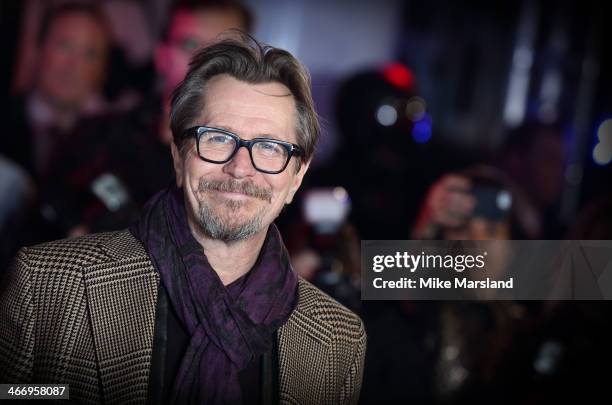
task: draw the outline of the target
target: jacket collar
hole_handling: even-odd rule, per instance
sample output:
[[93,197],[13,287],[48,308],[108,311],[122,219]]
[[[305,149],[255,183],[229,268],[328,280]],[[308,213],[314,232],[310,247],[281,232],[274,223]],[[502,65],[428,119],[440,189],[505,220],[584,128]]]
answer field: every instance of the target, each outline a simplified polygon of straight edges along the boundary
[[[108,402],[120,402],[126,391],[139,391],[141,400],[146,401],[155,330],[155,319],[158,294],[159,276],[141,244],[127,231],[122,231],[99,246],[111,260],[90,267],[84,272],[87,301],[104,400]],[[310,284],[300,277],[298,285],[298,304],[286,323],[278,330],[279,376],[280,400],[283,396],[312,398],[314,389],[322,390],[324,386],[323,374],[319,371],[325,369],[333,334],[332,326],[316,315],[316,297]],[[304,377],[310,379],[306,383]]]
[[128,232],[124,231],[100,245],[101,250],[105,252],[111,260],[92,266],[85,270],[84,277],[87,299],[87,306],[94,338],[94,346],[104,402],[114,403],[136,400],[143,403],[146,399],[149,373],[153,344],[155,307],[157,300],[157,289],[159,278],[143,248]]

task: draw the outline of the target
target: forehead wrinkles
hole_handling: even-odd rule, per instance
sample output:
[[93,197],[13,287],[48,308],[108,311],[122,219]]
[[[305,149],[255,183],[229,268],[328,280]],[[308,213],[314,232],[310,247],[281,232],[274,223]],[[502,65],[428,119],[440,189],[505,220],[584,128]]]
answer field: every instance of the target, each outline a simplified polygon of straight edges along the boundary
[[278,104],[259,103],[247,102],[241,100],[221,99],[214,100],[207,100],[205,104],[204,113],[206,118],[216,118],[215,116],[247,114],[255,118],[261,118],[268,119],[271,117],[278,117],[278,111],[282,106]]
[[260,124],[267,127],[272,125],[271,130],[276,129],[285,131],[290,130],[294,122],[296,113],[294,103],[290,104],[290,114],[286,114],[286,101],[280,101],[278,96],[262,96],[258,103],[256,100],[250,101],[246,101],[234,98],[219,98],[211,100],[207,97],[203,113],[204,123],[209,124],[223,125],[232,130],[233,125],[244,123],[248,124],[250,129],[256,130],[252,126]]

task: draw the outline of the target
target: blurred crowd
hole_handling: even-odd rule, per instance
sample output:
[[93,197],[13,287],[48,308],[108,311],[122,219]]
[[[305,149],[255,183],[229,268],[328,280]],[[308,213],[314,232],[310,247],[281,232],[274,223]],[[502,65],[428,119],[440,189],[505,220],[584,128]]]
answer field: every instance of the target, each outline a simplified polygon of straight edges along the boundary
[[[496,150],[466,149],[450,144],[425,142],[437,133],[419,91],[419,79],[403,64],[389,64],[359,72],[343,79],[331,101],[340,144],[328,162],[314,167],[305,179],[303,192],[278,220],[297,272],[364,317],[369,339],[362,403],[437,403],[490,402],[495,394],[495,402],[534,403],[575,394],[570,384],[594,387],[603,382],[597,370],[608,365],[607,338],[612,337],[608,303],[476,302],[361,302],[360,297],[360,240],[379,239],[496,240],[529,239],[612,239],[612,201],[608,184],[598,184],[605,192],[580,201],[581,210],[563,218],[561,204],[568,175],[568,130],[560,123],[543,123],[531,118],[505,132],[504,142]],[[233,29],[251,32],[256,23],[252,10],[237,1],[177,1],[168,8],[166,22],[154,45],[149,68],[131,69],[113,41],[112,24],[98,2],[61,2],[45,8],[32,45],[31,76],[27,83],[7,94],[0,140],[0,269],[5,269],[19,247],[89,233],[127,228],[151,195],[175,181],[170,152],[169,99],[186,72],[191,54]]]

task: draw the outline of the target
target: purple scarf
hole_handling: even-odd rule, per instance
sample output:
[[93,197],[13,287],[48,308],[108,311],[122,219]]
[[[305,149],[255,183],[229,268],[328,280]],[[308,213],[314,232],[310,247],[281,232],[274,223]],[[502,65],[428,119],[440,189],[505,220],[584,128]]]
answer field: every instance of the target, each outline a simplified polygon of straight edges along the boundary
[[249,363],[271,347],[277,329],[286,322],[297,303],[297,277],[291,267],[288,254],[274,223],[270,226],[260,254],[253,268],[245,275],[225,287],[204,254],[202,248],[192,235],[187,222],[182,189],[172,187],[157,194],[147,203],[138,221],[129,229],[143,244],[152,262],[159,273],[170,302],[191,338],[174,383],[171,396],[171,403],[238,404],[243,402],[237,373],[245,368]]

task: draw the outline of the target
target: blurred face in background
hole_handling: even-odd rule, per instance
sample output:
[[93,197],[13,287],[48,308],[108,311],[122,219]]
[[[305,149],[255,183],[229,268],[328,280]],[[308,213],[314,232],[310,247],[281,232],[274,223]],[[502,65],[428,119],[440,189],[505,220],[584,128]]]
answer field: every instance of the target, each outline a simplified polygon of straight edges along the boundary
[[211,9],[198,10],[180,9],[173,14],[169,27],[166,40],[157,47],[155,58],[155,63],[158,74],[163,78],[163,96],[168,99],[171,93],[186,76],[190,59],[197,50],[213,42],[219,34],[226,30],[235,28],[244,30],[244,22],[239,12],[232,9]]
[[59,107],[68,108],[78,107],[85,99],[100,90],[106,69],[109,40],[107,33],[101,23],[90,15],[75,12],[61,15],[54,20],[49,28],[48,34],[41,45],[39,64],[38,89],[49,102]]
[[[446,240],[491,240],[504,241],[512,239],[511,225],[509,220],[494,220],[478,216],[474,216],[467,221],[463,226],[456,228],[449,228],[444,230],[443,237]],[[504,273],[506,266],[509,262],[512,254],[510,244],[503,242],[499,242],[487,247],[487,272],[482,274],[486,274],[487,276],[498,277]],[[477,272],[469,276],[478,275]]]

